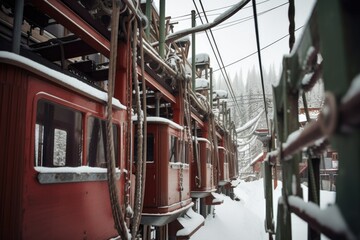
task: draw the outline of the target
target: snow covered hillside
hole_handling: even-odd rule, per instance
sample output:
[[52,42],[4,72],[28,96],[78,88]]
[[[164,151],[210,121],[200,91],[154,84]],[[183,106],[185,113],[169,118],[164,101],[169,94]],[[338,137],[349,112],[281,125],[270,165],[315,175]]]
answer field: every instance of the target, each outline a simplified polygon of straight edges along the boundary
[[[240,239],[249,240],[255,240],[268,239],[267,235],[264,230],[265,202],[264,196],[263,181],[262,179],[251,182],[241,182],[235,190],[235,194],[240,198],[240,201],[233,201],[228,197],[223,195],[219,196],[224,199],[224,203],[215,207],[215,217],[209,215],[207,218],[203,227],[191,237],[191,240],[236,240]],[[307,224],[293,214],[292,218],[293,236],[293,240],[298,240],[307,239]],[[325,208],[327,204],[335,202],[335,192],[321,191],[321,207]],[[277,201],[281,193],[282,185],[280,181],[277,188],[274,192],[274,215],[276,221]],[[307,199],[307,186],[302,186],[304,194],[304,198]],[[326,239],[323,235],[321,239]]]

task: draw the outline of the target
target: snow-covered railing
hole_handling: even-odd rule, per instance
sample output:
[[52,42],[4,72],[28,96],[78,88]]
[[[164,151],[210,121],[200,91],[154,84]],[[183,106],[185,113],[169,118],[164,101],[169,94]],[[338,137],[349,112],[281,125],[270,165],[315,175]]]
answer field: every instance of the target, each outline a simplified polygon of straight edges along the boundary
[[290,210],[306,222],[311,223],[312,228],[329,236],[333,239],[356,239],[354,235],[350,232],[346,223],[340,211],[336,205],[330,206],[323,210],[320,209],[319,206],[314,203],[310,202],[306,202],[299,197],[295,196],[288,196],[288,203],[290,207]]
[[[292,49],[290,54],[284,57],[282,75],[278,85],[274,87],[274,110],[276,122],[276,138],[280,143],[277,150],[268,154],[267,159],[264,163],[266,211],[266,231],[270,234],[276,233],[276,239],[291,239],[291,213],[295,213],[309,224],[309,239],[319,239],[321,233],[332,239],[359,239],[360,233],[360,213],[359,208],[360,196],[359,187],[360,177],[359,173],[360,139],[360,69],[360,55],[352,53],[357,49],[360,35],[353,36],[353,32],[358,29],[359,19],[350,14],[350,8],[345,8],[341,0],[327,1],[322,0],[315,3],[315,8],[309,21],[304,28],[303,34]],[[323,210],[318,206],[319,202],[320,154],[316,151],[324,146],[328,141],[339,154],[339,169],[336,186],[337,194],[335,204]],[[306,109],[306,95],[301,93],[308,91],[321,76],[323,80],[326,91],[324,105],[317,121],[309,122],[303,130],[299,130],[298,113],[299,108],[298,103],[301,94]],[[278,219],[275,232],[272,220],[272,167],[277,166],[281,164],[283,186],[282,195],[278,204]],[[305,148],[308,155],[308,169],[309,203],[302,200],[302,194],[300,186],[299,161],[301,161],[301,153]],[[330,18],[336,22],[331,28],[326,27]],[[333,10],[330,14],[327,10],[330,6]],[[342,25],[345,19],[348,24]]]
[[[341,100],[340,106],[336,106],[335,98],[331,93],[327,93],[324,106],[321,113],[320,112],[318,121],[313,121],[306,125],[303,130],[299,130],[294,132],[289,135],[285,143],[282,144],[282,156],[285,160],[295,153],[309,146],[319,146],[337,129],[345,133],[349,132],[351,129],[360,125],[360,107],[360,74],[353,81],[348,91]],[[275,155],[270,156],[270,161],[274,162],[276,157]]]

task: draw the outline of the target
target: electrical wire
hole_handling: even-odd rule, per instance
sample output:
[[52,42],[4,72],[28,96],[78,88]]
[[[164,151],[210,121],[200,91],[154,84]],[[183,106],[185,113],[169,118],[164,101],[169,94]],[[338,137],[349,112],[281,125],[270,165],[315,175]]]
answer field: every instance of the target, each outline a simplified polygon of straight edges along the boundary
[[[213,31],[216,31],[230,27],[244,22],[252,20],[254,18],[253,15],[252,15],[240,19],[231,21],[221,24],[216,28],[213,29]],[[283,6],[287,5],[289,3],[287,2],[281,4],[269,9],[258,13],[257,16],[260,16],[272,11]]]
[[[258,51],[256,51],[240,59],[226,65],[223,67],[225,68],[235,64],[248,58],[256,54],[257,54]],[[290,35],[288,34],[286,34],[286,35],[265,46],[266,47],[263,47],[259,50],[263,50],[267,48],[284,39]],[[295,32],[299,30],[305,26],[302,26],[296,29],[295,28]],[[215,69],[212,71],[215,72],[220,70],[223,68],[219,67],[221,68]]]
[[[234,6],[236,4],[231,4],[233,5],[230,5],[218,8],[213,9],[201,12],[198,13],[197,16],[204,15],[204,12],[206,13],[213,12],[219,10],[226,9]],[[191,18],[191,14],[186,14],[178,16],[177,16],[170,18],[173,20],[180,19],[182,20],[178,20],[176,21],[190,20]],[[216,16],[221,14],[222,13],[218,13],[214,14],[207,14],[207,16]],[[271,0],[267,0],[263,1],[256,4],[258,5],[262,4],[269,1]],[[242,9],[250,8],[252,6],[247,6]],[[181,19],[182,18],[183,18],[185,19]]]
[[[213,52],[216,60],[219,66],[224,66],[224,64],[219,50],[214,36],[211,29],[209,30],[214,44],[217,51],[217,55],[215,52],[214,47],[207,32],[206,30],[206,33],[207,37]],[[225,68],[222,69],[221,72],[225,80],[225,82],[230,92],[230,94],[234,100],[239,113],[241,113],[241,111],[239,105],[236,100],[235,95],[233,90],[227,73]],[[207,23],[209,22],[206,14],[201,0],[199,0],[200,4],[205,16]],[[199,15],[199,12],[199,11],[196,4],[194,0],[193,1],[193,3]],[[200,15],[200,19],[203,25],[203,21]],[[220,65],[219,58],[221,62],[221,64]]]
[[257,17],[256,2],[256,0],[252,0],[253,5],[254,21],[255,26],[256,40],[258,52],[259,67],[260,71],[261,81],[263,97],[265,113],[267,129],[267,130],[269,134],[269,130],[268,113],[267,106],[265,96],[264,78],[263,76],[262,65],[261,56],[260,43],[259,34]]

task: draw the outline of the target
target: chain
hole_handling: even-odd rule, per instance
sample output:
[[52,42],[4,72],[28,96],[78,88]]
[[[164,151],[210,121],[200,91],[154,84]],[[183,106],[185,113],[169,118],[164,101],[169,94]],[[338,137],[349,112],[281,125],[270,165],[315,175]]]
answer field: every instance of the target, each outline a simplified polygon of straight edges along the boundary
[[179,194],[180,200],[179,198],[180,204],[181,206],[182,204],[182,199],[183,183],[183,165],[181,162],[179,172]]

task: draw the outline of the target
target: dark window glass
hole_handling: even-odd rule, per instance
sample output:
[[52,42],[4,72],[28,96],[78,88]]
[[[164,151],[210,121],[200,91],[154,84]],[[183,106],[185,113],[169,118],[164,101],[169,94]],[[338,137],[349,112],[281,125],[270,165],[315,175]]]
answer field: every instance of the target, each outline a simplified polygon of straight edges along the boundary
[[[154,162],[154,135],[153,133],[149,133],[147,136],[147,152],[146,161],[149,162]],[[138,139],[136,135],[134,138],[134,163],[138,162],[137,161],[137,155],[138,143]]]
[[[88,118],[87,129],[87,164],[91,167],[101,167],[106,168],[107,156],[106,157],[107,136],[106,121],[92,116]],[[113,124],[113,134],[114,148],[116,168],[119,166],[119,136],[118,132],[119,128],[117,124]]]
[[185,148],[184,147],[185,150],[184,163],[189,163],[189,146],[188,142],[185,142],[184,140]]
[[172,135],[171,135],[169,140],[170,142],[169,147],[170,147],[169,151],[170,159],[169,157],[169,162],[176,162],[178,161],[177,157],[178,159],[178,138]]
[[71,167],[80,166],[82,159],[82,116],[81,112],[72,109],[46,100],[39,100],[37,106],[35,133],[35,166],[54,167],[70,166]]

